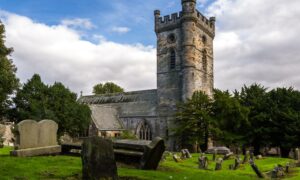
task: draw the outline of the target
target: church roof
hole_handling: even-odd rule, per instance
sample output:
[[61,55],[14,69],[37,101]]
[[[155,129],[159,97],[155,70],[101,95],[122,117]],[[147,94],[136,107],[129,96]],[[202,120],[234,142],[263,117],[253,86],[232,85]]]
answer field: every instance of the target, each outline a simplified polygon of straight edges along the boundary
[[132,91],[133,92],[116,93],[99,95],[84,96],[80,97],[78,101],[81,103],[88,104],[106,104],[113,103],[132,102],[136,102],[145,101],[154,102],[154,104],[157,100],[157,91],[156,89],[152,89],[152,90]]
[[92,119],[94,123],[98,130],[111,131],[113,131],[124,130],[123,126],[120,120],[119,119],[117,111],[115,108],[109,106],[105,106],[101,105],[102,106],[94,105],[90,105],[90,108],[92,112]]

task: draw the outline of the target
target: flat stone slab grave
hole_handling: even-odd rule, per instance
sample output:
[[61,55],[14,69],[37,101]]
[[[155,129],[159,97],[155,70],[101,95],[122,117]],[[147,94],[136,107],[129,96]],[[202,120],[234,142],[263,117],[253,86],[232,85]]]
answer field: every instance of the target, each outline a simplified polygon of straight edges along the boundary
[[52,120],[43,120],[39,122],[32,120],[25,120],[16,125],[16,141],[15,150],[10,152],[12,156],[24,157],[35,156],[46,155],[59,154],[61,151],[61,146],[57,142],[57,133],[58,127],[57,123]]

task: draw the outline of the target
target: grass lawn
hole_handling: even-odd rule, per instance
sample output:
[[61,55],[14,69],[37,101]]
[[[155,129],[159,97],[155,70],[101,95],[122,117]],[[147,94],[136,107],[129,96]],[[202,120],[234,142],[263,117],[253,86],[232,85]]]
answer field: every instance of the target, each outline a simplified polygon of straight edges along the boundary
[[[47,180],[64,179],[70,180],[80,179],[81,173],[81,161],[80,157],[62,156],[35,157],[25,158],[9,157],[10,148],[4,147],[6,148],[0,149],[0,180],[32,180],[49,179]],[[193,153],[193,158],[177,163],[172,160],[172,157],[168,157],[167,160],[161,163],[159,169],[156,171],[147,171],[125,168],[118,168],[119,176],[125,179],[165,180],[169,179],[178,180],[192,179],[197,180],[215,180],[220,179],[225,180],[246,179],[257,179],[249,164],[243,165],[237,170],[228,170],[228,165],[234,163],[233,159],[228,160],[223,163],[223,169],[220,171],[214,171],[215,162],[209,162],[209,170],[202,170],[198,169],[197,159],[198,155]],[[255,161],[260,170],[264,172],[272,170],[276,164],[284,165],[292,160],[288,159],[268,157],[264,159]],[[300,178],[300,168],[293,168],[291,174],[285,179],[295,180]],[[208,155],[208,159],[212,159],[210,155]]]

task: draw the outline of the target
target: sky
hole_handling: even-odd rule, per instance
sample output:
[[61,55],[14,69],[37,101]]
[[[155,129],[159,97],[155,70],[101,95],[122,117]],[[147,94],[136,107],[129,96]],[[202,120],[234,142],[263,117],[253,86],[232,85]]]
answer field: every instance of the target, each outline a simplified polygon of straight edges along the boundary
[[[156,88],[156,36],[154,32],[154,20],[153,13],[154,9],[160,9],[163,16],[181,10],[180,0],[73,0],[0,0],[0,19],[6,26],[6,45],[15,49],[11,57],[18,69],[17,74],[23,84],[35,73],[40,74],[44,83],[51,84],[61,82],[78,94],[82,90],[84,95],[92,94],[92,88],[95,84],[110,81],[117,83],[128,91]],[[224,90],[240,89],[244,84],[260,83],[269,88],[291,86],[300,90],[300,39],[299,35],[300,29],[300,0],[198,0],[196,8],[208,17],[215,16],[217,20],[216,25],[216,36],[214,42],[214,57],[215,87]]]

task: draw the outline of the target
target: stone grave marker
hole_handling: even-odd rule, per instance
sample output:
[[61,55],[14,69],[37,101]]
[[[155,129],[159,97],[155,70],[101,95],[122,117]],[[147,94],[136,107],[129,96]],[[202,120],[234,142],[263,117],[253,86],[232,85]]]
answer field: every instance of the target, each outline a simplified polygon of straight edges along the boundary
[[61,152],[61,146],[58,145],[57,140],[57,134],[58,126],[55,121],[49,120],[43,120],[39,122],[32,120],[25,120],[17,124],[16,131],[16,143],[15,150],[11,151],[11,155],[24,157],[31,156],[58,154]]
[[250,152],[248,151],[247,150],[244,156],[243,163],[243,164],[247,163],[249,160],[249,156]]
[[250,154],[250,159],[253,160],[254,160],[254,153],[252,151]]
[[216,161],[217,151],[217,149],[214,149],[212,160],[215,161]]
[[198,158],[199,168],[200,169],[207,169],[208,167],[208,158],[204,155],[203,154]]
[[296,148],[295,151],[295,160],[298,162],[300,162],[300,152],[299,148]]
[[188,149],[182,149],[181,152],[181,159],[187,159],[192,157],[192,156],[189,151]]
[[163,154],[165,150],[165,146],[164,141],[162,138],[158,137],[156,137],[151,143],[145,146],[145,150],[140,162],[140,168],[146,170],[153,170],[157,169],[158,166]]
[[225,155],[224,154],[223,160],[227,160],[234,154],[231,152],[229,153]]
[[233,169],[235,170],[239,168],[241,161],[239,155],[237,155],[235,159],[235,161]]
[[280,165],[277,166],[273,169],[271,174],[271,178],[280,178],[284,177],[285,173],[284,172],[284,168]]
[[223,158],[218,158],[216,163],[215,170],[221,170],[222,168]]
[[262,171],[259,171],[258,167],[256,165],[253,160],[254,159],[250,159],[249,162],[253,170],[255,171],[256,175],[260,178],[264,178],[264,175],[260,172]]
[[177,163],[181,161],[181,159],[175,154],[174,153],[172,157],[173,159],[176,163]]
[[108,139],[106,139],[99,137],[91,137],[89,138],[84,140],[84,141],[82,145],[82,179],[85,180],[98,180],[102,179],[106,180],[116,180],[118,179],[116,162],[115,160],[112,141]]

